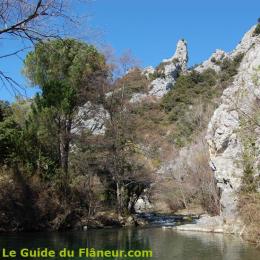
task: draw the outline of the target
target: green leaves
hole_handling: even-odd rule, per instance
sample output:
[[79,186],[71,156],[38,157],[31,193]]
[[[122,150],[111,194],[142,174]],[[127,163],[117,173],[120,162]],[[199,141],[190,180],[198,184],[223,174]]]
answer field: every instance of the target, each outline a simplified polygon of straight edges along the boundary
[[24,65],[23,73],[26,75],[33,85],[39,85],[41,89],[47,84],[49,85],[54,82],[59,82],[62,86],[66,85],[77,90],[87,84],[87,80],[96,70],[102,70],[105,66],[105,59],[94,47],[73,39],[65,39],[63,40],[55,40],[44,42],[37,44],[35,50],[27,55]]
[[1,122],[0,123],[0,165],[6,164],[10,164],[15,161],[17,156],[15,155],[19,154],[19,149],[21,138],[21,129],[18,124],[14,121],[12,117],[7,117]]

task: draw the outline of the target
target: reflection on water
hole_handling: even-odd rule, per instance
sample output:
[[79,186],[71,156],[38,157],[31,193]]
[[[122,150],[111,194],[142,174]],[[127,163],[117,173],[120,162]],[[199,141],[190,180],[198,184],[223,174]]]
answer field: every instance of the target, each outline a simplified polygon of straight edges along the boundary
[[[168,259],[185,260],[199,260],[208,259],[213,260],[217,259],[236,260],[240,259],[251,260],[255,260],[260,259],[260,251],[237,238],[227,235],[190,232],[178,232],[171,229],[151,228],[137,229],[118,229],[90,230],[86,232],[47,233],[27,233],[4,235],[0,235],[0,247],[14,249],[18,251],[22,248],[43,248],[60,249],[67,248],[77,250],[80,248],[94,248],[98,250],[115,249],[133,250],[144,249],[152,249],[153,253],[153,259],[168,260]],[[142,258],[133,258],[137,260]]]

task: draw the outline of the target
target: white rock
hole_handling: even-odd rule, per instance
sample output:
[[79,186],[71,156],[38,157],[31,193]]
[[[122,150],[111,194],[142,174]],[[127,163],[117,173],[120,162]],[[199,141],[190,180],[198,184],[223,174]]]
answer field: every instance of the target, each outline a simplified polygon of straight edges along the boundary
[[168,59],[164,59],[163,62],[165,63],[172,62],[176,61],[181,64],[181,70],[184,71],[187,69],[188,56],[187,43],[184,39],[178,41],[175,53],[172,57]]
[[246,53],[254,44],[257,40],[258,37],[254,36],[253,37],[253,33],[256,27],[254,24],[248,32],[247,31],[241,41],[236,47],[230,54],[231,57],[234,57],[240,53]]
[[247,31],[241,41],[232,52],[228,53],[227,53],[222,50],[217,49],[209,58],[200,65],[199,65],[194,69],[200,73],[208,69],[212,69],[218,72],[220,71],[220,67],[218,63],[223,61],[223,59],[228,58],[232,59],[238,55],[241,54],[245,53],[254,45],[257,40],[258,37],[252,35],[256,27],[256,25],[254,25],[248,32]]
[[[242,159],[242,146],[239,134],[240,125],[244,115],[252,116],[253,110],[253,105],[257,99],[259,99],[260,84],[256,84],[255,79],[259,73],[260,59],[260,40],[258,36],[253,40],[254,44],[249,48],[248,47],[252,42],[250,36],[252,33],[252,28],[245,36],[240,44],[232,54],[235,55],[242,51],[246,51],[245,55],[240,65],[238,73],[235,77],[233,82],[223,93],[220,106],[216,110],[208,126],[207,139],[209,146],[211,160],[215,167],[215,175],[221,190],[221,197],[220,202],[222,207],[221,215],[227,223],[234,223],[233,228],[241,227],[239,217],[237,206],[238,198],[238,193],[241,186],[243,171],[241,163]],[[258,141],[260,144],[260,136],[258,135]]]
[[153,74],[155,71],[155,69],[151,66],[144,68],[142,72],[142,75],[144,75],[149,79],[150,74]]
[[147,196],[147,195],[144,194],[140,196],[136,202],[134,206],[135,212],[137,213],[141,213],[146,212],[152,209],[152,206]]
[[196,71],[200,73],[208,69],[212,69],[219,73],[220,69],[219,63],[221,63],[224,59],[229,57],[229,56],[225,51],[217,49],[210,57],[209,59],[205,61],[200,65],[195,68]]
[[97,135],[103,135],[105,132],[105,122],[109,116],[107,111],[104,109],[102,105],[94,105],[89,102],[79,109],[78,114],[75,120],[74,125],[73,133],[78,133],[83,130],[86,129],[90,130],[92,134]]
[[187,47],[187,42],[184,40],[180,40],[179,42],[178,40],[176,51],[174,55],[169,59],[164,59],[162,63],[163,68],[164,72],[164,77],[162,78],[158,78],[152,81],[150,85],[149,90],[148,96],[153,96],[159,98],[160,98],[168,92],[173,86],[174,85],[179,74],[184,73],[187,71],[188,54]]

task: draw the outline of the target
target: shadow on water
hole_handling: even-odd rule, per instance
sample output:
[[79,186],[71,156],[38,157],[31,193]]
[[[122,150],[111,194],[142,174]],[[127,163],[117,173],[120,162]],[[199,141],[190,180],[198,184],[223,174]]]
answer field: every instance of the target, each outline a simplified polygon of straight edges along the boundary
[[[213,260],[217,259],[234,260],[242,259],[249,260],[253,260],[260,259],[260,250],[255,249],[254,247],[232,236],[219,234],[200,233],[192,232],[180,232],[169,229],[151,227],[149,228],[113,229],[91,230],[84,232],[47,233],[26,233],[3,235],[0,236],[0,247],[5,248],[14,249],[18,251],[22,248],[48,248],[58,250],[65,248],[74,249],[77,253],[79,248],[94,248],[97,250],[119,249],[128,250],[137,250],[152,249],[153,253],[152,259],[168,260],[173,259],[179,260],[196,259],[200,260],[207,259]],[[94,258],[78,258],[81,259],[96,259]],[[131,259],[145,259],[143,258],[128,258]],[[105,259],[117,259],[115,258],[102,258]],[[18,257],[15,259],[23,259]]]

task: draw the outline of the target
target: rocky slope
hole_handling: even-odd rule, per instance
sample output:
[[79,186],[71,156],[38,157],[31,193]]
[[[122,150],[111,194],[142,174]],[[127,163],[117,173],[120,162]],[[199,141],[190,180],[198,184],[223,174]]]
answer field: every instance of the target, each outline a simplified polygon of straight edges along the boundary
[[144,94],[136,93],[129,102],[133,103],[142,101],[148,98],[160,98],[164,96],[173,86],[175,84],[176,80],[180,74],[187,72],[188,54],[187,46],[187,42],[183,39],[178,41],[175,53],[172,57],[168,59],[164,59],[155,69],[152,67],[145,68],[142,73],[148,77],[154,76],[156,77],[150,84],[148,94]]

